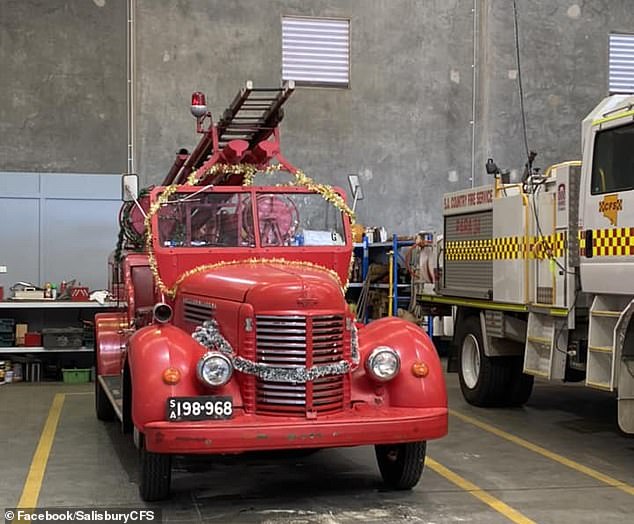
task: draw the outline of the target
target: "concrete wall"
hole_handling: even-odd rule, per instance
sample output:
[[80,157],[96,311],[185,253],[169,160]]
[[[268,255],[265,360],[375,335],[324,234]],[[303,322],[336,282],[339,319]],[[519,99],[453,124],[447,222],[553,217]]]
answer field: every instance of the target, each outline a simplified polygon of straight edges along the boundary
[[34,171],[96,173],[122,173],[126,167],[126,0],[1,0],[0,5],[0,171]]
[[[486,158],[493,155],[500,166],[520,171],[525,161],[517,87],[511,0],[476,0],[477,83],[474,93],[472,82],[473,28],[472,0],[313,0],[136,0],[137,92],[135,103],[138,170],[146,183],[161,181],[179,147],[193,147],[197,141],[188,106],[191,91],[205,90],[212,111],[218,116],[247,78],[261,85],[278,85],[281,74],[281,15],[301,15],[350,18],[352,26],[351,88],[347,89],[298,89],[287,106],[282,139],[286,157],[317,179],[347,187],[347,173],[361,173],[367,198],[359,204],[359,221],[403,233],[441,225],[440,200],[444,192],[486,182],[483,167]],[[0,4],[0,171],[120,172],[126,168],[125,0],[2,0]],[[580,156],[580,120],[607,91],[607,44],[610,31],[634,32],[633,0],[517,0],[529,147],[539,152],[538,166]],[[476,99],[475,142],[475,180],[471,180],[472,96]]]
[[197,140],[188,104],[192,90],[205,90],[213,115],[220,115],[247,78],[260,85],[279,85],[281,74],[281,16],[298,15],[351,18],[351,87],[347,89],[298,89],[286,106],[286,117],[282,125],[282,149],[292,162],[320,181],[347,187],[347,173],[362,174],[366,199],[357,206],[361,223],[383,225],[402,233],[439,223],[439,197],[445,190],[466,185],[470,170],[472,3],[464,0],[429,1],[409,0],[344,0],[340,1],[242,0],[192,0],[184,2],[137,0],[138,104],[138,169],[146,183],[160,181],[169,167],[179,146],[193,147]]
[[[545,167],[556,162],[581,158],[581,121],[608,92],[608,37],[610,32],[634,33],[634,2],[630,0],[551,1],[545,0],[517,0],[522,73],[524,89],[529,148],[539,153],[535,165]],[[522,128],[517,79],[512,2],[508,0],[482,0],[479,58],[477,153],[476,166],[483,166],[487,157],[494,156],[499,166],[515,170],[521,175],[526,157]],[[481,174],[478,181],[484,180],[486,175]]]

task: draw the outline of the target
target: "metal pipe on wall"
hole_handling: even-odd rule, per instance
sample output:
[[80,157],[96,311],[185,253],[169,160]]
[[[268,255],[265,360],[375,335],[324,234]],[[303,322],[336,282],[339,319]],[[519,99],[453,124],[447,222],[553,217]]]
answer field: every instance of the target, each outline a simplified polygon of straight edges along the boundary
[[477,6],[478,0],[473,0],[472,14],[473,16],[473,45],[472,68],[472,106],[471,129],[471,176],[470,174],[471,188],[475,187],[476,137],[476,124],[477,82],[477,60],[478,56],[477,52],[478,46],[478,33],[477,29],[478,13]]
[[135,39],[135,12],[136,4],[135,0],[127,0],[127,98],[127,173],[135,173],[136,166],[135,159],[136,142],[135,137]]

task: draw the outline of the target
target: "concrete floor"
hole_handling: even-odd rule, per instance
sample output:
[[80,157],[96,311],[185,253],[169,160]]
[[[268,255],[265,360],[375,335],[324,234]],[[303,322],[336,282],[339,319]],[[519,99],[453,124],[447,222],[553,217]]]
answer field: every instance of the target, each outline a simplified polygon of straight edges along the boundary
[[[479,488],[536,523],[630,523],[634,521],[634,439],[621,434],[616,427],[616,403],[613,396],[574,385],[538,384],[526,408],[485,410],[469,407],[462,398],[455,373],[447,377],[451,409],[498,428],[626,484],[622,490],[565,465],[452,414],[447,438],[429,443],[428,456],[474,485],[460,487],[428,466],[419,485],[412,492],[390,492],[382,489],[372,447],[322,451],[306,458],[273,455],[176,461],[172,487],[173,495],[169,501],[148,506],[162,509],[164,522],[216,522],[307,523],[474,522],[487,523],[510,522],[506,516],[475,497]],[[92,385],[70,386],[59,384],[14,384],[0,387],[0,442],[3,448],[0,470],[0,507],[14,507],[20,498],[29,467],[55,393],[67,393],[40,493],[38,506],[95,506],[142,507],[137,494],[136,454],[130,439],[120,434],[118,425],[98,422],[94,415]]]

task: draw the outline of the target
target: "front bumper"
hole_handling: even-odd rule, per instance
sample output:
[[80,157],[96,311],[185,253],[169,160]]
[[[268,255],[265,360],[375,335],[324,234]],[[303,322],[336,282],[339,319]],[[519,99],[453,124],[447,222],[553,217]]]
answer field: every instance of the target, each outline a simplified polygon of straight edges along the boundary
[[335,415],[318,417],[314,420],[292,417],[237,414],[230,420],[194,422],[170,422],[164,421],[148,423],[144,428],[146,449],[152,452],[176,454],[213,454],[268,450],[338,447],[422,441],[443,437],[447,432],[447,408],[379,408],[359,405],[354,408]]

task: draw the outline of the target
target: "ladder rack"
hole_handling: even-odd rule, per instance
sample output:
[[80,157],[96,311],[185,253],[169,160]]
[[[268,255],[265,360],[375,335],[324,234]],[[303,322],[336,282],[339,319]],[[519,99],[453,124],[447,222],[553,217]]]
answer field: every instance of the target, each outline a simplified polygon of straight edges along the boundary
[[293,81],[288,81],[280,88],[254,88],[252,81],[247,81],[245,87],[241,89],[216,125],[218,137],[218,149],[222,149],[230,140],[239,139],[247,141],[250,149],[270,136],[283,118],[282,107],[294,90],[295,86]]
[[[294,91],[295,85],[293,80],[285,82],[280,88],[255,88],[252,81],[247,81],[245,86],[237,94],[218,122],[214,123],[210,112],[197,118],[197,130],[204,135],[190,155],[186,150],[181,150],[162,184],[182,183],[191,172],[206,164],[212,165],[223,160],[223,151],[232,140],[242,140],[248,143],[246,151],[252,151],[259,144],[275,134],[277,128],[283,117],[282,107]],[[204,129],[203,122],[208,118],[212,122]]]

